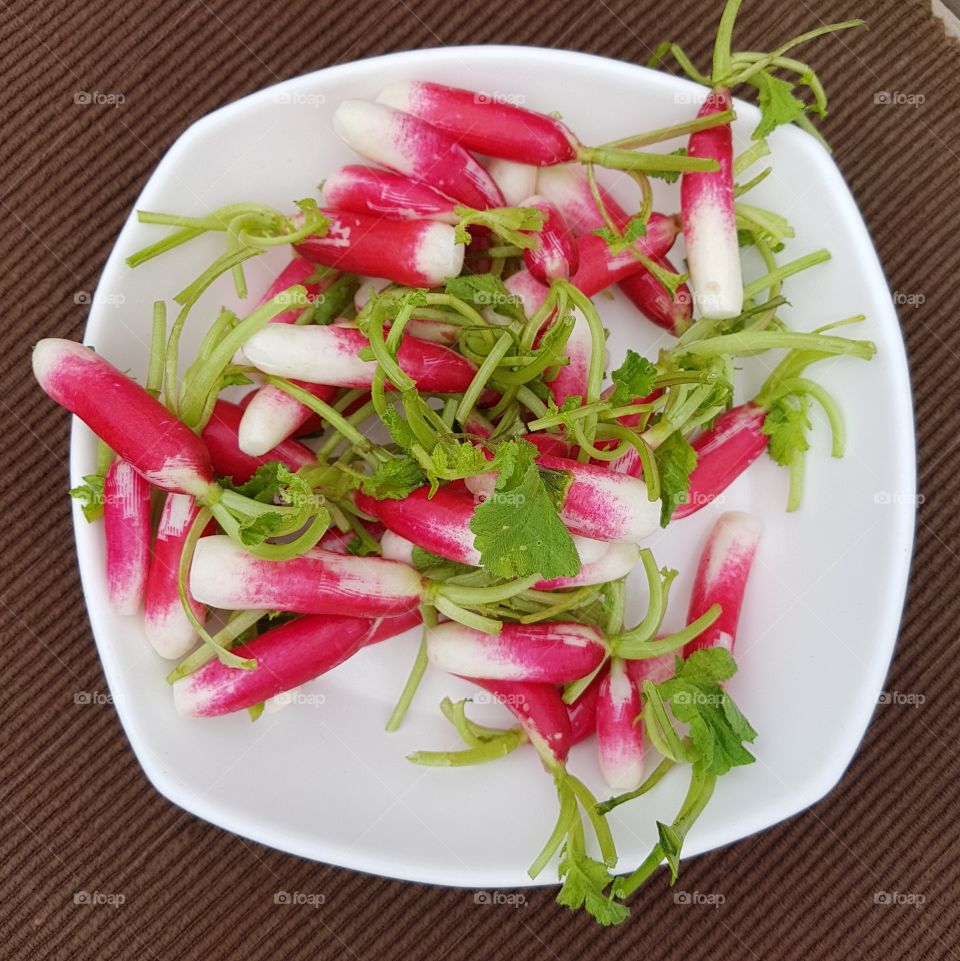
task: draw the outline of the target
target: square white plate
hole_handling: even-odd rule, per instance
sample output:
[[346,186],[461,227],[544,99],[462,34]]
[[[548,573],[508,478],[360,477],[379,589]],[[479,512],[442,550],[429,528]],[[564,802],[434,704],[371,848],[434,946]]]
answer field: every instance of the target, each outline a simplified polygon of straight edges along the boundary
[[[758,732],[757,763],[724,776],[711,803],[687,840],[685,854],[694,855],[761,830],[813,804],[835,786],[858,746],[880,692],[895,641],[907,580],[914,524],[915,462],[911,399],[903,342],[887,285],[862,219],[836,166],[812,138],[791,127],[771,138],[773,173],[749,199],[784,214],[797,229],[784,258],[829,246],[834,260],[788,282],[786,318],[799,330],[863,312],[869,319],[849,334],[873,339],[880,350],[872,363],[848,360],[821,362],[814,374],[840,399],[850,440],[844,461],[832,461],[822,421],[810,456],[805,501],[798,514],[785,514],[786,474],[765,459],[745,474],[719,503],[651,539],[657,560],[681,570],[667,626],[680,626],[697,553],[720,510],[745,508],[763,517],[766,528],[746,600],[737,649],[740,671],[729,687]],[[545,839],[556,812],[553,787],[530,750],[522,749],[494,765],[458,770],[423,769],[404,760],[410,751],[460,746],[436,708],[441,698],[471,693],[465,683],[430,672],[401,732],[388,736],[382,729],[414,655],[416,632],[366,651],[308,687],[313,697],[251,723],[245,714],[212,720],[178,718],[164,677],[169,667],[149,649],[138,619],[115,616],[106,602],[101,526],[87,524],[75,510],[78,556],[93,629],[121,721],[143,769],[158,791],[197,816],[243,836],[308,858],[403,879],[483,888],[528,885],[526,867]],[[269,88],[211,114],[188,129],[164,157],[136,203],[139,208],[195,215],[237,200],[256,200],[287,210],[338,165],[356,160],[331,132],[331,114],[344,97],[373,97],[386,81],[419,77],[516,98],[541,111],[559,110],[584,143],[598,143],[686,118],[701,90],[688,82],[632,65],[572,52],[514,47],[471,47],[415,51],[334,67]],[[218,253],[218,240],[204,238],[131,272],[123,257],[163,235],[163,229],[138,225],[132,213],[105,267],[90,313],[86,340],[120,367],[144,376],[152,300],[171,297]],[[636,866],[655,839],[654,820],[670,820],[686,787],[680,774],[612,816],[624,871]],[[617,296],[597,301],[612,333],[610,351],[615,366],[628,346],[653,356],[664,336]],[[227,278],[205,296],[183,341],[187,357],[219,305],[238,306]],[[95,449],[91,432],[75,421],[71,463],[73,484],[93,467]],[[604,797],[592,743],[575,748],[570,766]],[[280,253],[248,268],[250,290],[257,296],[282,261]],[[769,360],[744,361],[740,401],[753,396]],[[737,149],[744,149],[758,117],[754,107],[738,102]],[[657,209],[677,210],[679,188],[657,185]],[[498,705],[479,704],[476,715],[510,723]],[[624,202],[634,202],[625,177],[606,179]],[[644,589],[635,586],[630,598],[631,617],[644,611]]]

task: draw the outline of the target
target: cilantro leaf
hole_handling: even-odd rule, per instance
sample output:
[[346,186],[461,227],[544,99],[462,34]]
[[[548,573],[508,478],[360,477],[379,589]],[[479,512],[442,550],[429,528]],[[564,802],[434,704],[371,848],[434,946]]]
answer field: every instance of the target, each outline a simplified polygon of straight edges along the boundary
[[426,476],[418,463],[409,455],[399,455],[379,464],[371,475],[360,482],[363,493],[379,500],[388,499],[403,499],[426,482]]
[[580,561],[571,536],[558,515],[555,499],[560,490],[551,478],[552,494],[535,462],[536,448],[525,442],[510,441],[499,447],[493,466],[499,472],[494,491],[489,498],[477,506],[469,526],[475,537],[474,544],[481,555],[483,566],[490,572],[502,578],[521,578],[537,573],[545,579],[574,576],[580,571]]
[[770,134],[776,127],[793,122],[804,114],[806,107],[805,103],[793,94],[793,84],[764,71],[757,75],[753,82],[759,92],[759,105],[761,112],[761,121],[751,135],[753,140],[761,140]]
[[406,420],[398,412],[395,407],[388,405],[380,416],[382,422],[387,429],[393,441],[403,450],[409,452],[417,443],[416,436]]
[[432,453],[428,455],[429,461],[423,468],[431,484],[431,496],[435,493],[441,481],[449,481],[467,478],[487,473],[491,467],[489,462],[481,449],[469,442],[454,442],[442,441],[435,446]]
[[661,527],[667,526],[676,507],[680,504],[686,502],[690,484],[690,475],[697,463],[697,453],[679,431],[675,431],[655,449],[655,461],[659,471],[661,500]]
[[584,909],[603,926],[611,926],[623,922],[629,915],[629,908],[603,892],[614,881],[605,865],[584,855],[574,856],[566,844],[559,866],[559,871],[563,884],[555,900],[572,910]]
[[447,279],[445,283],[445,292],[449,295],[457,298],[480,309],[489,307],[496,313],[513,321],[525,324],[527,319],[520,297],[509,292],[500,278],[488,273],[467,275]]
[[810,448],[806,433],[812,426],[808,416],[808,405],[802,402],[792,404],[786,396],[775,401],[770,405],[761,430],[771,439],[768,448],[769,456],[780,465],[789,466],[797,456],[805,453]]
[[610,401],[615,407],[632,403],[636,399],[645,397],[651,392],[657,372],[654,364],[633,350],[628,350],[623,364],[611,374],[614,388]]

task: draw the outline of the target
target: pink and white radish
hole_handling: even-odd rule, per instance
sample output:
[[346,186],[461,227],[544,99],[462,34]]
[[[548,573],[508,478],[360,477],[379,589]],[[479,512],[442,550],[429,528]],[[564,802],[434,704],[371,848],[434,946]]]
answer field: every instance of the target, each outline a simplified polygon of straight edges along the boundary
[[602,637],[593,627],[575,623],[504,624],[499,634],[493,635],[450,621],[431,628],[426,632],[426,649],[429,662],[447,672],[480,678],[562,684],[574,681],[588,675],[598,667],[606,655],[606,648]]
[[577,160],[576,139],[563,123],[549,117],[485,94],[424,81],[402,81],[389,84],[381,90],[377,101],[418,117],[442,130],[468,149],[491,156],[539,167]]
[[642,783],[644,767],[644,749],[643,726],[638,720],[642,707],[640,695],[629,675],[623,660],[615,657],[611,660],[608,673],[600,685],[596,706],[596,724],[599,764],[606,783],[614,792],[634,790]]
[[570,718],[565,705],[556,687],[549,684],[466,677],[462,679],[475,684],[490,693],[515,716],[528,739],[544,762],[562,766],[567,759],[573,740]]
[[[569,471],[574,477],[559,515],[571,532],[597,540],[638,542],[658,528],[660,511],[659,501],[649,501],[645,483],[636,478],[614,472],[605,467],[582,463],[548,454],[541,454],[537,459],[541,467],[557,470]],[[488,496],[493,492],[496,478],[493,473],[468,478],[467,485],[474,493]]]
[[[687,256],[695,300],[703,317],[721,319],[738,316],[743,309],[743,285],[735,213],[732,129],[729,123],[693,133],[688,140],[687,156],[714,159],[720,164],[719,170],[711,172],[686,172],[681,177],[681,207]],[[732,110],[732,101],[729,90],[721,88],[710,91],[697,116],[703,117]]]
[[152,485],[167,491],[189,493],[197,497],[203,497],[213,485],[214,471],[209,454],[200,438],[174,416],[152,395],[90,348],[71,341],[51,338],[42,340],[35,346],[32,359],[34,375],[43,390],[55,401],[85,422],[98,437]]
[[[328,222],[328,228],[324,236],[309,236],[295,245],[297,252],[310,261],[361,275],[386,278],[396,283],[412,287],[430,287],[442,285],[446,278],[458,275],[463,267],[464,245],[456,242],[454,226],[429,220],[393,220],[326,208],[322,211]],[[290,219],[297,227],[303,223],[303,215],[296,215]]]
[[139,611],[145,591],[149,566],[151,531],[150,485],[131,465],[120,459],[114,459],[105,475],[103,511],[108,597],[112,607],[117,614],[132,615]]
[[216,401],[211,417],[201,434],[212,459],[216,473],[223,477],[231,477],[234,483],[241,484],[246,482],[259,467],[273,461],[280,461],[292,471],[296,471],[302,467],[316,464],[316,457],[310,449],[296,440],[284,439],[274,447],[254,456],[241,449],[240,442],[243,420],[247,417],[251,406],[257,402],[256,396],[246,409],[221,399]]
[[524,199],[537,192],[538,167],[494,157],[487,162],[486,169],[500,189],[505,202],[509,206],[521,206]]
[[[238,449],[251,457],[273,459],[271,451],[281,448],[316,415],[312,410],[292,396],[274,385],[266,384],[257,390],[243,409],[236,431]],[[295,380],[294,385],[327,404],[332,404],[337,397],[338,387]],[[317,422],[317,428],[322,427],[322,422]]]
[[378,217],[431,220],[456,225],[461,218],[455,213],[456,202],[425,182],[390,171],[363,165],[347,165],[336,170],[324,180],[322,190],[324,205],[336,209]]
[[375,557],[360,557],[336,554],[315,547],[300,556],[285,560],[269,560],[255,557],[224,535],[199,538],[190,573],[190,591],[201,603],[227,610],[281,610],[296,613],[350,614],[365,617],[399,615],[419,605],[422,589],[421,579],[415,570],[403,564]]
[[722,647],[729,651],[733,650],[745,590],[762,530],[759,520],[746,512],[727,512],[720,517],[712,530],[698,565],[688,611],[690,622],[704,614],[712,605],[719,604],[722,609],[720,616],[696,638],[684,647],[684,658],[696,651],[712,647]]
[[[269,325],[254,335],[246,344],[245,351],[252,364],[266,373],[314,383],[351,388],[370,387],[378,364],[372,360],[363,360],[357,355],[370,345],[359,329],[345,326],[281,326]],[[410,336],[404,336],[398,352],[398,361],[401,369],[411,377],[421,391],[432,393],[457,393],[466,390],[476,372],[474,365],[464,357],[446,347]]]
[[524,250],[523,255],[526,266],[541,283],[548,284],[555,279],[569,279],[576,271],[579,265],[579,251],[570,228],[558,208],[542,196],[532,195],[524,200],[520,206],[533,208],[544,214],[544,220],[541,230],[537,233],[538,246]]
[[762,431],[767,411],[751,401],[724,413],[717,418],[712,427],[694,440],[692,445],[697,453],[697,463],[690,475],[690,483],[686,501],[675,507],[673,519],[689,516],[715,500],[768,448],[769,436]]
[[601,686],[606,678],[610,666],[604,665],[577,698],[567,706],[571,727],[572,744],[577,744],[594,734],[596,729],[597,703]]
[[[176,660],[188,652],[199,639],[183,608],[178,589],[178,574],[185,542],[190,529],[200,509],[194,498],[189,495],[170,493],[165,500],[153,549],[146,586],[144,626],[147,639],[160,656]],[[193,612],[199,622],[203,624],[207,608],[195,600],[188,592]]]
[[[345,100],[338,106],[333,118],[334,129],[342,140],[363,157],[398,173],[428,184],[447,196],[476,210],[504,206],[502,194],[481,164],[451,136],[436,126],[406,112],[393,109],[385,104],[356,100]],[[372,271],[362,271],[375,275],[390,276]]]
[[331,670],[349,658],[361,648],[397,635],[419,623],[419,612],[415,610],[396,617],[367,618],[333,614],[305,615],[283,624],[234,649],[240,657],[256,660],[257,668],[250,670],[230,667],[217,660],[210,660],[193,673],[177,680],[173,685],[174,703],[179,714],[189,717],[211,717],[246,709],[291,690]]

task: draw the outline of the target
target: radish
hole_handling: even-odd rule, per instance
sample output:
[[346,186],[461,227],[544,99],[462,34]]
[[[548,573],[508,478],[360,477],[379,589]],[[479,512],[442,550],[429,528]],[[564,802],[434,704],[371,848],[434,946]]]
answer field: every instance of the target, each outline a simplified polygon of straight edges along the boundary
[[[485,169],[453,138],[439,128],[416,117],[383,104],[357,100],[345,100],[337,107],[333,119],[334,128],[339,137],[359,154],[394,171],[430,185],[449,197],[476,210],[504,206],[502,194]],[[385,272],[361,271],[379,276],[391,276]]]
[[[695,299],[703,318],[722,319],[739,316],[743,307],[743,285],[735,213],[732,130],[728,123],[690,134],[687,151],[689,156],[714,159],[721,165],[715,172],[684,172],[681,181],[681,208],[687,257]],[[697,116],[703,117],[728,111],[733,107],[729,89],[721,86],[709,93]]]
[[550,759],[554,765],[564,765],[574,738],[566,706],[556,688],[549,684],[467,677],[462,678],[493,694],[517,719],[527,737],[545,763]]
[[426,633],[426,649],[430,663],[448,672],[478,678],[563,684],[577,680],[588,675],[600,665],[607,653],[602,636],[592,627],[575,623],[504,624],[497,636],[450,621],[431,628]]
[[641,699],[638,691],[628,674],[624,661],[616,657],[611,660],[609,670],[599,688],[596,706],[596,725],[598,744],[598,754],[601,771],[608,786],[615,791],[627,791],[635,789],[643,780],[644,741],[642,724],[638,720],[641,710]]
[[[577,167],[563,165],[543,170],[538,181],[538,189],[550,201],[555,204],[575,234],[589,234],[606,226],[605,220],[598,209],[587,179]],[[619,288],[649,320],[678,336],[690,325],[692,318],[692,297],[686,284],[680,284],[673,299],[657,278],[646,269],[642,269],[619,281]],[[611,218],[621,229],[630,217],[604,189],[599,187],[601,198]],[[659,254],[648,254],[649,258],[671,274],[677,271],[664,252]]]
[[527,164],[518,163],[500,158],[491,158],[485,167],[500,189],[505,201],[508,206],[523,206],[522,201],[537,191],[538,168]]
[[[284,446],[290,437],[299,431],[312,420],[316,419],[315,429],[321,429],[323,423],[309,408],[287,393],[274,385],[266,384],[255,391],[243,410],[236,428],[236,441],[238,450],[254,458],[278,459],[271,456],[271,451]],[[332,404],[337,396],[339,388],[326,384],[316,384],[294,379],[293,384],[326,404]]]
[[234,649],[239,656],[256,660],[257,668],[250,670],[229,667],[216,660],[209,661],[193,673],[173,683],[174,704],[179,714],[189,717],[211,717],[246,709],[292,689],[330,671],[365,646],[384,640],[403,632],[420,622],[420,614],[414,610],[396,617],[367,618],[333,614],[306,615],[285,623]]
[[413,219],[434,220],[455,226],[461,218],[455,213],[456,202],[424,182],[399,174],[364,165],[347,165],[333,172],[323,182],[322,192],[325,205],[339,210],[394,219]]
[[749,402],[723,413],[710,428],[691,443],[697,454],[697,463],[690,475],[690,483],[686,501],[676,506],[673,519],[689,516],[718,498],[768,447],[769,438],[762,430],[767,411],[755,403]]
[[[649,501],[645,482],[627,475],[614,472],[605,467],[583,463],[547,454],[538,456],[538,464],[544,468],[569,471],[574,477],[559,515],[571,532],[597,540],[638,542],[650,534],[659,527],[660,501]],[[489,473],[466,479],[467,486],[475,493],[489,495],[493,492],[496,475]]]
[[[463,266],[464,246],[456,242],[454,226],[427,220],[392,220],[325,208],[322,212],[329,224],[324,236],[309,235],[294,246],[305,259],[351,273],[386,278],[396,283],[412,287],[430,287],[442,285],[445,279],[459,275]],[[298,215],[290,219],[298,227],[303,225],[303,215]]]
[[223,534],[199,539],[190,574],[190,589],[194,597],[210,606],[230,610],[276,609],[296,613],[335,613],[371,617],[402,614],[418,606],[422,591],[422,579],[412,568],[396,562],[374,557],[358,557],[336,554],[316,548],[291,559],[275,561],[254,557]]
[[644,659],[624,660],[628,675],[635,685],[638,691],[642,691],[643,681],[648,680],[655,684],[661,683],[674,676],[677,657],[675,651],[657,657]]
[[255,398],[245,410],[236,405],[221,399],[216,401],[210,420],[202,431],[201,436],[211,456],[216,473],[223,477],[230,477],[235,484],[245,483],[259,467],[273,461],[280,461],[292,471],[317,463],[315,454],[306,446],[296,440],[283,440],[276,446],[254,457],[241,449],[239,439],[243,421],[247,416],[251,406],[257,402]]
[[694,620],[715,604],[721,605],[722,611],[719,617],[696,638],[684,647],[684,657],[688,657],[695,651],[711,647],[722,647],[729,651],[733,650],[743,597],[761,533],[761,523],[750,514],[743,512],[727,512],[719,518],[711,532],[699,562],[689,604],[689,620]]
[[[343,326],[277,326],[271,325],[256,333],[246,344],[245,351],[252,364],[266,373],[311,382],[350,388],[371,387],[377,366],[374,360],[363,360],[357,355],[370,345],[359,329]],[[429,393],[460,393],[468,388],[477,369],[465,358],[448,348],[412,337],[404,337],[399,348],[398,359],[401,369],[413,379],[420,390]]]
[[117,614],[130,615],[138,612],[144,595],[149,564],[151,532],[150,513],[150,485],[131,465],[120,459],[114,459],[105,475],[103,515],[106,552],[106,571],[109,602]]
[[[577,744],[586,739],[596,731],[597,703],[600,690],[609,669],[605,664],[601,669],[575,700],[567,706],[571,727],[572,743]],[[643,664],[643,660],[630,663]]]
[[[159,655],[166,658],[177,659],[187,653],[198,640],[196,631],[185,613],[178,592],[178,573],[185,541],[190,529],[200,509],[193,497],[185,494],[169,493],[165,500],[154,545],[146,586],[144,627],[148,640]],[[198,621],[204,622],[206,607],[190,597],[191,607]]]
[[[349,546],[358,539],[357,533],[352,529],[341,531],[335,528],[330,528],[320,539],[318,546],[326,551],[339,554],[350,554]],[[363,525],[366,530],[375,541],[381,541],[387,533],[381,524],[364,521]],[[389,556],[385,550],[382,556]],[[395,560],[404,558],[388,557]]]
[[33,372],[42,389],[55,401],[85,422],[121,459],[127,462],[152,485],[167,491],[188,493],[201,498],[212,488],[214,473],[210,456],[200,438],[174,416],[152,395],[88,347],[66,340],[49,338],[39,341],[33,351]]
[[525,199],[521,205],[539,210],[545,217],[543,225],[538,235],[539,242],[536,247],[525,249],[523,253],[526,266],[541,283],[548,284],[556,278],[568,279],[575,273],[579,265],[579,253],[572,232],[557,207],[541,196],[534,195]]
[[385,278],[369,277],[363,279],[360,283],[354,295],[354,305],[355,309],[358,314],[365,308],[374,294],[379,294],[385,289],[391,285],[391,282]]

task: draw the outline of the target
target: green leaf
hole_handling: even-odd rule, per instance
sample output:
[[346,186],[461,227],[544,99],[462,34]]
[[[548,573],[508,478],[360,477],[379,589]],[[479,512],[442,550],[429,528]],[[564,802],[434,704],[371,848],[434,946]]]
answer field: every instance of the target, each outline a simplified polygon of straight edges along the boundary
[[343,274],[335,279],[324,291],[313,300],[313,310],[312,323],[316,325],[328,325],[348,313],[352,313],[355,295],[360,283],[359,278],[352,274]]
[[683,841],[683,837],[671,826],[657,820],[659,843],[670,870],[671,877],[670,884],[675,884],[679,871],[679,862]]
[[527,320],[520,297],[509,292],[500,278],[489,273],[468,275],[446,279],[445,292],[481,310],[488,307],[496,313],[513,321],[523,324]]
[[655,461],[659,470],[661,502],[661,527],[667,526],[676,507],[686,501],[690,483],[690,475],[697,463],[697,453],[679,431],[675,431],[655,449]]
[[536,464],[536,448],[525,442],[510,441],[499,447],[493,466],[499,473],[492,495],[476,508],[470,527],[475,536],[474,545],[480,553],[483,566],[491,573],[504,578],[521,578],[537,573],[545,579],[574,576],[580,571],[580,561],[571,536],[558,515],[555,499],[559,486],[551,479],[552,494]]
[[565,845],[559,866],[559,872],[563,883],[556,899],[558,903],[573,910],[584,909],[601,925],[610,926],[621,923],[628,918],[630,912],[627,906],[615,900],[612,894],[604,893],[614,880],[605,865],[584,855],[577,856],[570,854],[569,845]]
[[219,391],[231,386],[247,386],[254,382],[241,370],[228,367],[221,378]]
[[421,457],[421,464],[431,484],[431,497],[442,481],[451,481],[475,476],[486,473],[490,470],[490,463],[481,449],[469,442],[441,441],[427,457],[429,462],[424,464]]
[[770,405],[762,427],[762,432],[770,438],[768,453],[775,462],[788,467],[797,456],[806,452],[809,448],[807,432],[812,426],[808,416],[808,404],[802,400],[793,402],[787,397],[781,397]]
[[360,557],[373,556],[377,556],[379,552],[369,544],[359,537],[355,537],[346,544],[346,551],[351,555]]
[[418,571],[427,572],[439,568],[447,568],[459,573],[475,572],[476,568],[444,558],[438,555],[414,545],[412,552],[412,564]]
[[100,474],[83,475],[85,484],[69,489],[69,496],[81,502],[81,509],[87,522],[91,523],[102,517],[104,506],[104,475]]
[[793,122],[804,114],[806,107],[804,102],[793,94],[793,84],[764,70],[752,81],[759,91],[759,105],[761,112],[761,121],[751,135],[753,140],[761,140],[770,134],[776,127]]
[[410,455],[399,455],[379,464],[371,475],[361,482],[361,488],[364,494],[379,499],[404,499],[414,490],[422,486],[427,479],[419,464]]
[[285,504],[293,504],[298,495],[308,496],[313,494],[312,490],[305,480],[292,472],[280,461],[272,461],[259,467],[249,480],[239,485],[233,483],[231,478],[227,478],[220,482],[222,486],[260,503],[275,503],[278,497]]
[[403,450],[409,452],[417,445],[417,439],[412,429],[407,422],[393,406],[388,405],[380,416],[383,423],[386,427],[393,441]]
[[656,367],[647,359],[633,350],[628,350],[623,364],[611,374],[614,388],[610,401],[613,406],[621,406],[629,404],[637,399],[646,397],[651,391],[657,374]]

